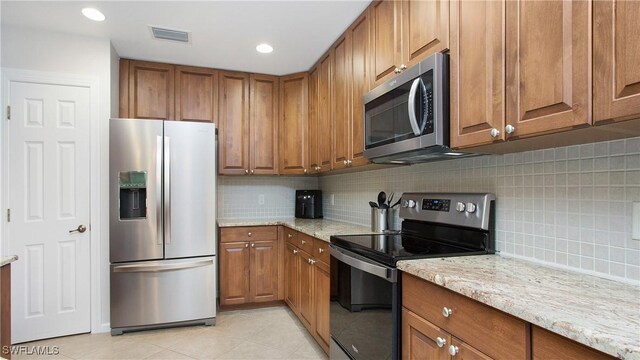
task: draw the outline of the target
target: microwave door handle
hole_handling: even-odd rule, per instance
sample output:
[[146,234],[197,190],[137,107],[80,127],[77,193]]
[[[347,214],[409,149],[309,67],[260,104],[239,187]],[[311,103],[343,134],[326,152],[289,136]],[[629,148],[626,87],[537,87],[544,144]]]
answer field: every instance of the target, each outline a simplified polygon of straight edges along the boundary
[[413,132],[415,136],[419,136],[422,134],[422,130],[418,124],[416,115],[415,102],[416,93],[422,81],[423,80],[419,77],[413,81],[410,89],[408,103],[408,109],[409,119]]

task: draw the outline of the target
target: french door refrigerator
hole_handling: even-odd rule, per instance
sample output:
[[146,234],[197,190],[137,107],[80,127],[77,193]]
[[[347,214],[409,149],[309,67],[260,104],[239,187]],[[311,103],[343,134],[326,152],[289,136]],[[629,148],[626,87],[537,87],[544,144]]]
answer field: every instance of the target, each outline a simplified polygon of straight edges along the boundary
[[216,312],[216,131],[215,124],[172,121],[128,119],[110,119],[110,302],[112,335],[120,335],[124,331],[202,323],[214,325]]

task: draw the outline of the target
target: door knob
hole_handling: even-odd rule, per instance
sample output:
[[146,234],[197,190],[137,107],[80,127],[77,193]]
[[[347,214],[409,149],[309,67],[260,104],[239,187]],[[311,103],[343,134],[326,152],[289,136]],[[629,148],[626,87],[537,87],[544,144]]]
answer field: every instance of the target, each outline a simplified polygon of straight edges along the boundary
[[79,232],[80,233],[84,233],[86,230],[86,226],[85,226],[81,224],[75,229],[69,231],[69,233]]

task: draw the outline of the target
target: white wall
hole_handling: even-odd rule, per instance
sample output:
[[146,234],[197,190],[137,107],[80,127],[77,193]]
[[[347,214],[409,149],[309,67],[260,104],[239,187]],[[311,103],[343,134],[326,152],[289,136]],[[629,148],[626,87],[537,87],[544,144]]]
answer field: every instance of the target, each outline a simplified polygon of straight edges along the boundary
[[[112,104],[111,84],[112,78],[112,62],[117,56],[112,48],[109,40],[105,38],[95,38],[64,34],[34,29],[10,26],[1,26],[1,67],[88,76],[96,77],[99,83],[99,111],[100,125],[99,129],[100,145],[100,189],[91,189],[100,193],[100,223],[91,223],[91,230],[100,234],[100,247],[96,249],[92,248],[92,254],[99,254],[100,282],[92,285],[99,287],[99,309],[93,309],[92,320],[92,331],[109,331],[109,274],[108,239],[108,188],[107,183],[108,161],[108,122],[113,108],[117,108],[117,104]],[[116,84],[118,76],[115,74]]]

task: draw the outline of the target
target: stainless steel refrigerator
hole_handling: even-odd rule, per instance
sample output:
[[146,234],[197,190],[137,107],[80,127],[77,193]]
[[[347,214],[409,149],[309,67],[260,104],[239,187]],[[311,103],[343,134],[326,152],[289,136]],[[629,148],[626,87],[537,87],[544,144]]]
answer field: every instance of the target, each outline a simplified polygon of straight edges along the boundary
[[172,121],[127,119],[110,119],[110,299],[112,336],[124,331],[202,323],[214,325],[216,314],[216,131],[215,124]]

